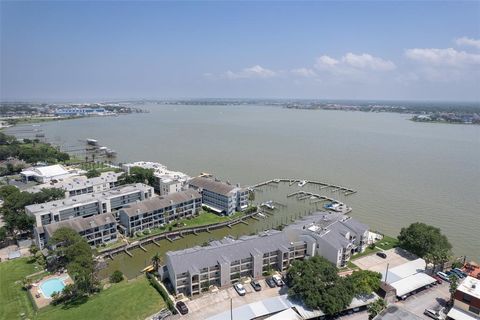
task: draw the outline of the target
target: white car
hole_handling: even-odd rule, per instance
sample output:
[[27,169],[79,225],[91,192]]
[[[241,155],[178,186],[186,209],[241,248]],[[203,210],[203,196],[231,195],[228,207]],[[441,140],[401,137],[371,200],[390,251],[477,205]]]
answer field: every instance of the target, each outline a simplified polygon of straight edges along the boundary
[[280,287],[284,285],[284,283],[282,279],[279,275],[273,275],[272,277],[278,287]]
[[424,314],[429,317],[433,319],[439,320],[443,320],[446,319],[446,316],[443,310],[436,311],[436,310],[429,309],[425,309]]
[[243,284],[239,283],[235,283],[234,286],[234,288],[240,296],[244,296],[246,293],[245,286],[244,288]]

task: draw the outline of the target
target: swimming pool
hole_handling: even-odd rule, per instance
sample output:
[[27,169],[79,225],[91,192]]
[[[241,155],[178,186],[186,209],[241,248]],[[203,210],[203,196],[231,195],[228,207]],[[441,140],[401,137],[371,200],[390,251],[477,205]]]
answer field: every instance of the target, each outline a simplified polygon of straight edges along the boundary
[[44,297],[49,298],[51,298],[52,294],[56,292],[60,293],[63,289],[66,286],[61,278],[51,278],[41,283],[40,286],[41,291]]

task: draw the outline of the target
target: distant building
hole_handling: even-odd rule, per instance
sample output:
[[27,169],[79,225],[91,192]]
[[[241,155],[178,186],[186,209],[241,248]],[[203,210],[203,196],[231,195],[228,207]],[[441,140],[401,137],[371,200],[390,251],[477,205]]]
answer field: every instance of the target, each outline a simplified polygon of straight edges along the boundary
[[241,188],[238,186],[231,185],[227,183],[218,181],[211,178],[201,177],[192,178],[188,183],[190,188],[197,190],[202,194],[202,203],[212,210],[220,214],[230,215],[237,211],[242,211],[248,207],[248,190],[245,188]]
[[57,200],[41,204],[34,204],[25,207],[26,214],[33,216],[36,220],[36,226],[40,226],[62,221],[78,217],[88,217],[93,215],[115,211],[130,203],[146,199],[153,196],[153,188],[143,184],[124,185],[123,186],[100,193],[79,195],[65,199]]
[[155,197],[131,204],[119,210],[119,217],[122,227],[125,228],[125,234],[131,236],[138,231],[159,227],[165,224],[175,220],[192,216],[199,213],[201,206],[201,195],[197,192],[193,190],[186,190],[159,197]]
[[165,278],[169,278],[176,294],[181,293],[188,295],[200,293],[202,287],[208,285],[224,286],[229,285],[240,277],[249,276],[255,278],[262,276],[262,272],[271,269],[285,271],[294,260],[320,255],[324,257],[339,267],[346,265],[352,253],[364,251],[366,244],[365,240],[368,235],[368,227],[349,217],[334,213],[316,213],[287,227],[282,231],[273,230],[254,236],[247,236],[234,240],[230,238],[212,242],[207,246],[167,252],[165,266],[160,271]]
[[454,304],[452,308],[447,315],[448,319],[459,320],[480,320],[480,280],[475,278],[468,276],[462,280],[457,289],[454,295]]
[[154,162],[142,161],[137,162],[129,163],[122,165],[122,169],[129,175],[131,168],[136,167],[140,167],[145,169],[149,169],[153,170],[154,177],[155,179],[153,187],[160,195],[166,195],[186,189],[186,184],[190,177],[183,172],[168,170],[166,166],[160,163]]
[[38,192],[45,188],[54,188],[63,189],[65,192],[65,197],[67,198],[84,194],[97,193],[109,190],[118,186],[119,177],[124,173],[108,172],[103,172],[99,177],[89,178],[85,176],[77,176],[64,178],[60,178],[57,180],[35,186],[28,189],[25,191],[32,192]]
[[33,180],[42,183],[47,183],[53,180],[68,178],[79,174],[72,171],[67,170],[64,166],[60,165],[52,165],[50,166],[33,167],[23,170],[20,174],[25,181],[29,181]]
[[38,238],[37,245],[41,248],[46,246],[57,229],[64,228],[69,228],[77,232],[87,241],[90,246],[96,246],[107,243],[112,242],[117,240],[117,223],[114,216],[109,212],[85,218],[80,217],[43,226],[37,227],[35,233],[36,235],[43,234],[43,238],[41,242]]
[[105,108],[58,108],[54,110],[55,115],[62,116],[81,116],[98,115],[102,115],[108,113]]

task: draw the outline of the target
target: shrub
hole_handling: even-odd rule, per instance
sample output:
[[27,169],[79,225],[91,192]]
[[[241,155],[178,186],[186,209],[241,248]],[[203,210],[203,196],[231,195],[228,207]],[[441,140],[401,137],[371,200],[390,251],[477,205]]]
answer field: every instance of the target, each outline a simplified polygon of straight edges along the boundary
[[169,310],[174,314],[177,312],[175,307],[169,296],[168,292],[161,286],[152,274],[147,272],[146,275],[150,283],[159,293],[162,297],[166,303]]
[[123,273],[121,271],[117,270],[110,275],[109,279],[111,283],[118,283],[122,281],[123,279]]

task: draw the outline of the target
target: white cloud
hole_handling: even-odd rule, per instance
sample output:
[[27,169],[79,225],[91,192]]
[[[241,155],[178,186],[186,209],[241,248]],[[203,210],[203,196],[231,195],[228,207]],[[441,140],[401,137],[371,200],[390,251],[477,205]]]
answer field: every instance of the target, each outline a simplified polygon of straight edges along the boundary
[[443,49],[431,48],[419,49],[421,48],[416,48],[412,49],[407,49],[405,52],[406,57],[412,60],[423,63],[431,65],[442,66],[461,67],[467,65],[480,64],[480,54],[476,54],[468,53],[464,51],[457,51],[456,49],[450,48]]
[[329,69],[334,67],[339,64],[339,61],[331,57],[326,55],[322,55],[316,59],[315,67],[318,69]]
[[475,47],[478,49],[480,49],[480,39],[475,39],[466,37],[456,38],[455,43],[459,46],[470,46]]
[[395,64],[391,61],[382,59],[382,58],[371,56],[373,55],[362,53],[364,54],[357,55],[352,53],[348,53],[342,58],[342,62],[343,62],[353,67],[361,69],[369,69],[379,71],[387,71],[392,70],[396,68]]
[[395,64],[391,61],[376,57],[366,53],[356,54],[349,52],[339,59],[336,59],[326,55],[323,55],[316,59],[315,68],[322,70],[328,70],[336,72],[348,74],[351,73],[355,73],[360,70],[383,71],[390,71],[396,68]]
[[307,77],[305,78],[311,77],[315,77],[316,75],[315,71],[311,69],[307,68],[298,68],[296,69],[292,69],[291,72],[294,75],[301,77]]
[[237,72],[228,71],[224,74],[228,79],[232,79],[253,78],[270,78],[276,76],[277,74],[275,71],[265,68],[259,65],[256,65],[251,67],[245,68]]

